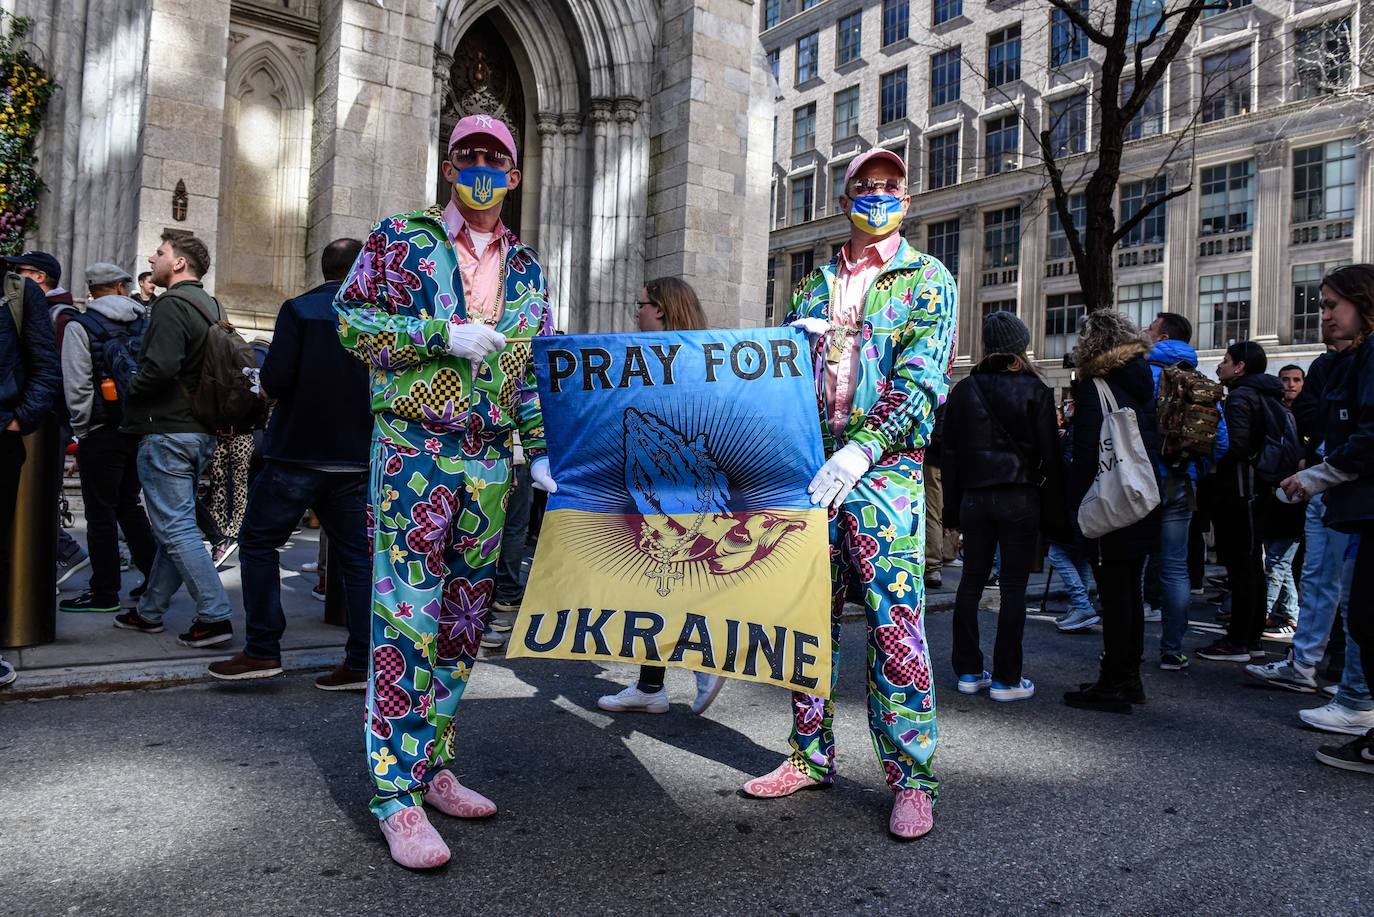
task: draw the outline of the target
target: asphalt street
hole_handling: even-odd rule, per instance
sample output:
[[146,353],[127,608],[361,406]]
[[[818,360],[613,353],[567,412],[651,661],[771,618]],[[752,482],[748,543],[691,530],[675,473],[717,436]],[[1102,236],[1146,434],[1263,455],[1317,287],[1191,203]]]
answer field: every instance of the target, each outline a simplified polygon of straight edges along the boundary
[[[204,686],[0,704],[1,910],[10,915],[645,914],[1223,915],[1230,914],[1368,915],[1374,912],[1374,873],[1370,865],[1374,779],[1317,765],[1312,751],[1329,738],[1303,729],[1295,712],[1320,700],[1246,685],[1239,666],[1198,661],[1184,674],[1145,669],[1149,703],[1129,717],[1070,710],[1059,696],[1094,670],[1100,638],[1062,636],[1044,619],[1027,624],[1027,673],[1040,687],[1032,701],[1007,705],[957,694],[947,665],[951,615],[937,613],[927,623],[938,678],[941,742],[935,765],[943,781],[934,834],[910,844],[894,843],[885,832],[890,799],[871,750],[863,709],[863,624],[846,624],[837,727],[842,776],[833,789],[775,801],[745,800],[735,793],[744,778],[771,770],[786,749],[788,702],[781,690],[731,682],[704,719],[690,715],[691,675],[670,671],[670,714],[606,716],[593,703],[634,677],[630,668],[566,662],[485,660],[478,665],[459,715],[463,780],[498,801],[500,814],[484,824],[432,817],[454,851],[453,863],[437,874],[415,875],[392,865],[368,808],[361,696],[320,693],[304,674],[255,685]],[[985,649],[994,617],[985,614]]]

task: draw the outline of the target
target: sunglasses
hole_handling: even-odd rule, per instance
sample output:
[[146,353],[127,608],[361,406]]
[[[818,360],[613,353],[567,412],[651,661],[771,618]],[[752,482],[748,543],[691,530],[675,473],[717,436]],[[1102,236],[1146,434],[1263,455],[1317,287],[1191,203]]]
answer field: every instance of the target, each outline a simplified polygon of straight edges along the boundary
[[858,195],[872,194],[884,191],[895,195],[902,193],[905,189],[906,184],[904,180],[892,179],[881,180],[875,179],[856,179],[850,183],[850,190]]
[[647,307],[658,307],[661,305],[652,299],[646,300],[638,300],[638,299],[632,302],[632,310],[636,313],[641,309]]
[[514,162],[511,156],[504,151],[473,147],[464,147],[451,150],[449,156],[453,165],[458,168],[466,168],[478,164],[479,157],[488,165],[507,171],[513,167]]

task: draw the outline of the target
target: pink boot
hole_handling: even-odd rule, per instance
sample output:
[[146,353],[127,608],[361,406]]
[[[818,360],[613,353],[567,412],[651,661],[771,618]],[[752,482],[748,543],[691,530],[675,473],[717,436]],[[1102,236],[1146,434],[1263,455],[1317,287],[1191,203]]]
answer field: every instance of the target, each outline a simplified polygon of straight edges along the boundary
[[450,770],[445,769],[438,772],[431,781],[425,797],[426,802],[448,815],[459,818],[472,819],[488,818],[496,814],[498,808],[491,800],[471,789],[464,787]]
[[438,833],[429,822],[423,808],[418,806],[411,806],[381,821],[380,828],[388,844],[393,861],[406,868],[416,870],[434,869],[447,863],[450,858],[450,851]]
[[890,833],[896,837],[905,840],[912,840],[923,836],[933,829],[933,802],[928,794],[918,789],[904,789],[896,792],[890,818],[889,827]]
[[812,778],[798,769],[790,760],[786,760],[769,774],[751,780],[745,784],[742,789],[745,794],[752,797],[765,799],[785,797],[804,789],[828,786],[828,784]]

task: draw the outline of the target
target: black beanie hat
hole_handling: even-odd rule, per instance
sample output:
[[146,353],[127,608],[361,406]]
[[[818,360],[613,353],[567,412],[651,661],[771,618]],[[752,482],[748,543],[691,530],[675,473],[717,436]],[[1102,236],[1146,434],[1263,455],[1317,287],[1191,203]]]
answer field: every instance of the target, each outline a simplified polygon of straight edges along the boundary
[[1011,354],[1024,352],[1030,344],[1030,333],[1027,325],[1012,312],[1006,311],[999,311],[989,314],[984,320],[982,330],[983,347],[985,354]]

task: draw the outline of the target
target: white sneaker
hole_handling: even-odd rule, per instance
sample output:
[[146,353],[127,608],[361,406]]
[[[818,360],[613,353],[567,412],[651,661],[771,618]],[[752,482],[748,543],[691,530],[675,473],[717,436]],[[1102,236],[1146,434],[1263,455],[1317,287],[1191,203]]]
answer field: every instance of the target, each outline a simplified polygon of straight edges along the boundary
[[1336,684],[1330,684],[1321,688],[1321,692],[1333,698],[1337,695],[1340,686]]
[[303,563],[300,568],[301,572],[314,574],[320,572],[320,564],[316,561]]
[[1029,699],[1035,694],[1035,685],[1030,679],[1023,677],[1017,685],[1003,685],[995,680],[989,689],[989,695],[993,701],[1008,702]]
[[1247,674],[1271,686],[1302,693],[1315,693],[1319,687],[1315,677],[1315,668],[1303,666],[1296,662],[1291,650],[1287,658],[1265,664],[1251,664],[1244,666]]
[[511,614],[518,613],[520,606],[520,602],[505,602],[498,600],[493,602],[493,609],[498,612]]
[[723,687],[725,680],[723,676],[699,672],[695,672],[696,696],[691,706],[692,713],[701,715],[712,703]]
[[1071,611],[1067,614],[1056,619],[1056,626],[1061,632],[1066,633],[1082,631],[1100,623],[1101,617],[1090,609],[1083,611]]
[[600,709],[611,712],[640,712],[660,714],[669,712],[669,702],[665,688],[660,688],[657,692],[647,693],[639,690],[637,685],[632,685],[615,694],[602,696],[598,699],[597,705]]
[[488,625],[488,630],[498,633],[507,633],[513,630],[514,622],[514,617],[499,616],[492,615]]
[[1374,711],[1357,711],[1333,701],[1322,707],[1299,711],[1299,717],[1306,725],[1327,732],[1351,735],[1363,735],[1374,726]]
[[1144,617],[1143,619],[1145,623],[1158,623],[1162,622],[1162,613],[1161,609],[1153,607],[1148,604],[1144,604]]

